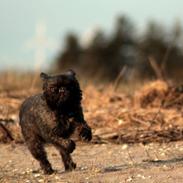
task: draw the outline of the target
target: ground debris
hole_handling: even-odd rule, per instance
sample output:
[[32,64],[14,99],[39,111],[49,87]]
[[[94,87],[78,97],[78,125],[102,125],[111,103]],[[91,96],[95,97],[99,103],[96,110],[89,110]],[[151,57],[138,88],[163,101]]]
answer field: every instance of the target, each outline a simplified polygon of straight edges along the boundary
[[[120,91],[116,92],[110,87],[108,86],[104,89],[100,90],[91,85],[87,86],[84,90],[83,103],[84,112],[86,120],[92,128],[94,136],[92,143],[106,143],[110,142],[119,143],[136,143],[143,142],[141,143],[160,142],[167,142],[171,141],[182,140],[183,114],[183,86],[169,86],[166,82],[157,80],[153,82],[147,83],[132,95],[126,94]],[[22,143],[23,141],[19,124],[18,114],[20,105],[25,98],[35,93],[36,90],[31,91],[22,91],[12,91],[7,93],[7,91],[1,91],[0,96],[0,142],[4,143],[8,143],[12,141]]]

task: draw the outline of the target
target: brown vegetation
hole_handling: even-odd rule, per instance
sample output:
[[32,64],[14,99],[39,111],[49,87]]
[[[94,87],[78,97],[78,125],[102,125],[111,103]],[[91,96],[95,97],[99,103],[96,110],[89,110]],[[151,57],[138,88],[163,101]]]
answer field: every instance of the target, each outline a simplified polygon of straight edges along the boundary
[[[86,119],[93,129],[94,135],[93,143],[99,143],[106,142],[109,140],[116,143],[130,143],[141,142],[146,143],[156,141],[162,142],[169,141],[180,140],[183,138],[182,134],[183,128],[182,129],[183,121],[182,119],[183,111],[182,105],[183,101],[183,95],[182,86],[169,86],[165,81],[155,81],[151,82],[148,82],[134,91],[135,92],[124,92],[122,87],[116,92],[111,84],[104,87],[97,87],[91,84],[84,87],[83,91],[84,97],[83,102],[83,106]],[[18,116],[19,106],[26,97],[38,92],[39,89],[30,90],[27,88],[23,89],[19,87],[14,90],[8,91],[2,89],[0,95],[0,141],[5,143],[10,141],[23,142],[18,123]]]

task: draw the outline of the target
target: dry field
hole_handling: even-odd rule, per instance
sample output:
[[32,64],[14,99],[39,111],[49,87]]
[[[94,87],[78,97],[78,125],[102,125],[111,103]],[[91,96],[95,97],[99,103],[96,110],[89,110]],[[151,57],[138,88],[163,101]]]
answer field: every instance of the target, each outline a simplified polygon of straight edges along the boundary
[[0,82],[0,178],[0,182],[173,182],[182,182],[183,177],[182,173],[183,167],[183,133],[183,86],[170,86],[166,83],[162,81],[158,81],[148,82],[134,89],[125,89],[122,87],[115,91],[113,85],[107,85],[103,87],[97,87],[90,85],[83,87],[83,103],[85,118],[91,126],[93,131],[94,137],[91,143],[87,145],[79,143],[76,150],[73,155],[74,158],[78,164],[76,171],[69,173],[64,173],[60,158],[57,153],[52,147],[48,147],[49,157],[53,163],[53,167],[58,171],[54,175],[48,176],[44,176],[38,168],[37,164],[32,158],[24,145],[18,123],[18,113],[19,107],[24,99],[28,96],[41,91],[38,83],[35,88],[30,78],[24,81],[24,77],[20,76],[14,81],[12,77],[6,75]]

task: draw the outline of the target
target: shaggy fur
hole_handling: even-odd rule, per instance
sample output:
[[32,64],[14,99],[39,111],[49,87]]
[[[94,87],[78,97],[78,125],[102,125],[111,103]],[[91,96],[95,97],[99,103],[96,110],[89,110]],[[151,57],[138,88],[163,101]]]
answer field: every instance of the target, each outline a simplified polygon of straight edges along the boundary
[[73,71],[68,71],[67,73],[59,75],[54,76],[50,76],[44,73],[40,75],[43,81],[43,93],[31,97],[25,100],[20,109],[19,118],[20,116],[20,124],[25,141],[33,157],[39,161],[44,173],[49,174],[53,173],[53,170],[47,158],[46,153],[44,149],[44,144],[49,143],[53,144],[59,151],[63,161],[66,170],[71,170],[76,168],[76,164],[72,160],[70,154],[74,151],[75,147],[75,142],[70,139],[71,135],[77,130],[79,131],[79,135],[82,139],[89,142],[92,138],[91,128],[87,124],[84,118],[81,105],[82,95],[79,84],[77,80]]

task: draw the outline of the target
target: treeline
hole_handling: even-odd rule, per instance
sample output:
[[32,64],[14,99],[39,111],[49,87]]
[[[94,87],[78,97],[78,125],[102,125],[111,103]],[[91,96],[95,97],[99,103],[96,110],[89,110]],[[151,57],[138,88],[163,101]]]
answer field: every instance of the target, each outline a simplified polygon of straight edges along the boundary
[[81,46],[79,38],[75,34],[71,33],[66,36],[64,49],[58,55],[55,62],[54,69],[56,72],[72,68],[77,71],[81,75],[87,77],[101,79],[111,81],[115,79],[123,69],[124,67],[126,68],[122,76],[127,80],[137,78],[153,78],[157,77],[163,79],[168,79],[168,78],[181,80],[183,75],[182,69],[183,67],[183,43],[181,26],[177,21],[173,26],[168,28],[152,21],[148,23],[144,32],[140,34],[136,31],[135,26],[129,18],[125,16],[121,16],[116,20],[113,31],[109,36],[101,30],[96,31],[90,42],[87,46]]

